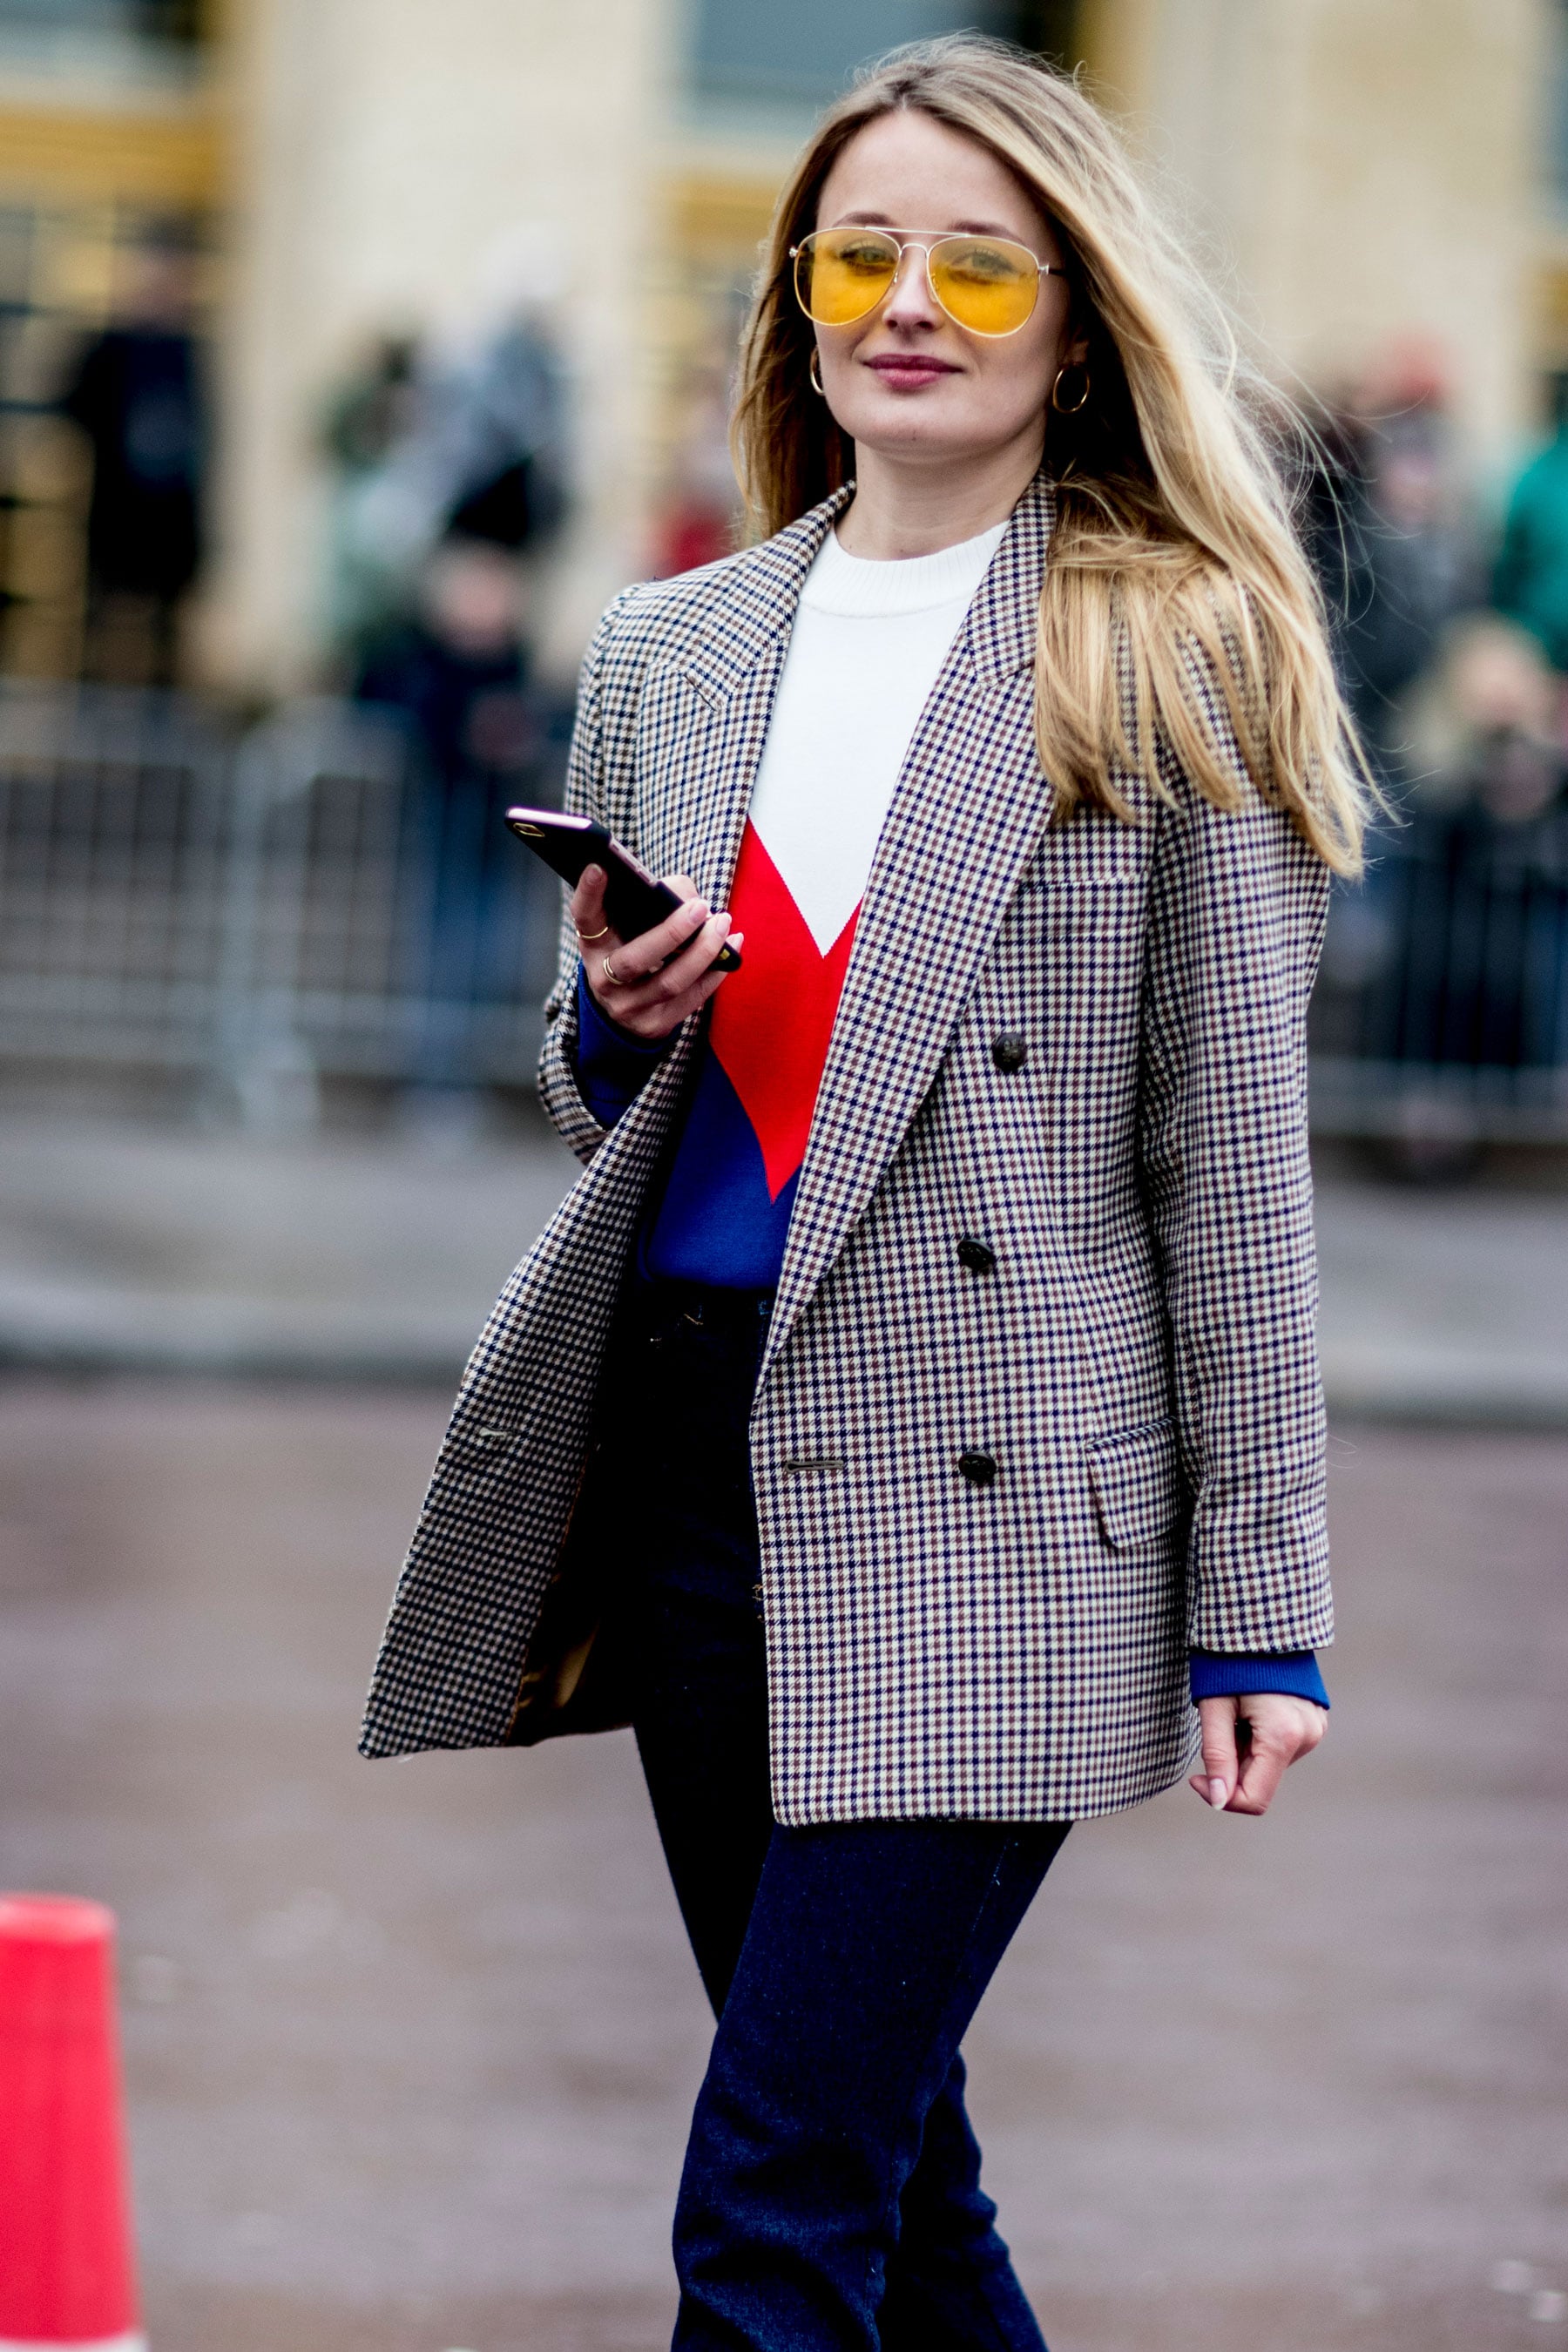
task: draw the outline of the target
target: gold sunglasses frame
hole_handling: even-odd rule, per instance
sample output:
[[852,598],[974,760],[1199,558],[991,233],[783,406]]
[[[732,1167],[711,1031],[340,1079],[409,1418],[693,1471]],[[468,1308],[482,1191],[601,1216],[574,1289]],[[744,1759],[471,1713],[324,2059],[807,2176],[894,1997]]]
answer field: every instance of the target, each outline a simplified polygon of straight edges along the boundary
[[[800,308],[813,324],[850,325],[870,317],[896,289],[910,247],[921,251],[928,290],[933,302],[960,331],[987,341],[1005,340],[1026,326],[1037,304],[1038,278],[1048,276],[1068,277],[1063,266],[1043,263],[1020,241],[1002,236],[982,236],[970,233],[923,229],[900,233],[865,224],[864,234],[885,237],[899,248],[893,276],[884,292],[852,320],[836,321],[817,320],[808,307],[800,286],[800,263],[817,236],[840,233],[833,230],[812,232],[788,249],[795,294]],[[1026,256],[1037,270],[1034,301],[1016,328],[990,331],[967,325],[941,299],[931,275],[931,255],[936,247],[948,243],[986,243],[1008,247]],[[846,223],[847,229],[862,226]]]

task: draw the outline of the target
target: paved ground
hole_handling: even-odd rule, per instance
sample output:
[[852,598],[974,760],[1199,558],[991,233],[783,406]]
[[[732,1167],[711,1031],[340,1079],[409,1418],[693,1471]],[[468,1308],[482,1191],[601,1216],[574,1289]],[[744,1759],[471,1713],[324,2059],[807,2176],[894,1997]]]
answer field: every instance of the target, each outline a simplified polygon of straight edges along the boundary
[[[165,2352],[656,2352],[670,2319],[666,2222],[707,2029],[626,1740],[364,1766],[352,1753],[359,1696],[397,1556],[446,1409],[433,1391],[16,1379],[0,1387],[0,1572],[7,1632],[0,1664],[0,1882],[105,1895],[123,1919],[129,2062],[151,2338]],[[1568,2050],[1562,1953],[1568,1925],[1568,1620],[1562,1606],[1568,1444],[1563,1437],[1345,1428],[1333,1445],[1332,1496],[1343,1615],[1331,1737],[1265,1825],[1214,1820],[1184,1793],[1073,1835],[971,2037],[990,2181],[1058,2352],[1498,2352],[1568,2343]]]
[[[0,1113],[0,1363],[36,1367],[108,1366],[453,1381],[495,1293],[574,1177],[574,1163],[540,1124],[442,1152],[427,1138],[257,1138],[15,1112]],[[1568,1182],[1421,1192],[1359,1180],[1342,1164],[1323,1170],[1319,1192],[1324,1369],[1331,1402],[1350,1412],[1568,1428]]]
[[455,1381],[494,1295],[572,1181],[576,1165],[539,1119],[500,1140],[476,1136],[310,1136],[262,1139],[230,1130],[0,1113],[0,1363],[63,1367],[110,1366]]

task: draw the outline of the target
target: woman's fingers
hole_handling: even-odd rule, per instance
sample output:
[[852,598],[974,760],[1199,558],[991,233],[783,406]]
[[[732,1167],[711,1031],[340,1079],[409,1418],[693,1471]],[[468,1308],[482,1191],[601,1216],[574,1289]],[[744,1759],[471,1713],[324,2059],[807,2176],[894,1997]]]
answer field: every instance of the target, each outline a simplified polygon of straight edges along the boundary
[[[713,969],[713,960],[710,956],[706,964],[701,967],[679,1018],[684,1019],[691,1012],[700,1009],[717,991],[728,976],[726,971]],[[742,942],[743,934],[727,931],[714,945],[714,956],[726,937],[738,950]]]
[[1252,1728],[1230,1810],[1258,1817],[1268,1810],[1290,1763],[1296,1759],[1295,1745],[1276,1727],[1267,1725]]
[[570,900],[569,911],[581,943],[607,929],[607,918],[605,912],[605,898],[607,878],[605,869],[597,865],[590,865],[584,868]]
[[728,917],[712,917],[705,902],[693,893],[665,919],[628,943],[616,960],[616,972],[624,971],[629,984],[640,982],[678,969],[683,961],[680,950],[689,950],[694,939],[720,920],[728,928]]
[[711,968],[731,930],[728,913],[709,914],[701,901],[693,898],[658,926],[628,944],[615,944],[606,974],[604,957],[585,962],[591,992],[618,1026],[649,1041],[668,1034],[707,1002],[725,976]]
[[600,866],[586,866],[570,899],[570,914],[579,938],[584,971],[592,995],[609,1018],[630,1034],[650,1040],[668,1034],[711,997],[725,975],[711,969],[730,932],[730,915],[711,912],[689,877],[673,874],[666,882],[683,902],[658,924],[627,941],[610,926],[605,909],[606,875]]
[[1263,1694],[1245,1696],[1238,1706],[1249,1731],[1247,1748],[1233,1805],[1233,1810],[1259,1815],[1267,1811],[1286,1771],[1317,1747],[1326,1728],[1326,1712],[1317,1704],[1285,1694]]
[[1259,1816],[1268,1811],[1287,1769],[1312,1751],[1323,1736],[1327,1722],[1323,1708],[1313,1702],[1280,1693],[1262,1693],[1200,1701],[1204,1759],[1204,1774],[1192,1776],[1191,1784],[1209,1802],[1239,1813]]
[[731,919],[726,912],[708,917],[684,949],[657,976],[668,997],[673,1000],[707,977],[713,962],[729,936]]
[[[600,973],[608,987],[623,992],[624,1000],[646,1003],[669,1003],[681,994],[708,969],[729,930],[728,916],[704,916],[700,912],[689,916],[684,908],[651,931],[615,949],[609,974]],[[701,902],[691,902],[700,910]],[[676,927],[673,937],[666,936]]]
[[713,958],[726,935],[738,949],[743,935],[737,933],[721,933],[713,940],[706,926],[703,937],[694,942],[692,956],[696,963],[696,977],[679,993],[668,1000],[667,1008],[671,1027],[678,1025],[708,1003],[728,975],[725,971],[713,969]]
[[660,968],[710,919],[710,911],[687,877],[669,877],[668,886],[679,895],[683,904],[657,925],[628,941],[612,928],[605,909],[606,875],[602,866],[586,866],[570,899],[570,913],[586,960],[591,965],[590,949],[611,954],[616,971],[632,981],[643,980]]
[[1237,1702],[1229,1696],[1205,1699],[1199,1702],[1203,1758],[1203,1773],[1191,1776],[1190,1784],[1215,1809],[1225,1808],[1238,1780],[1237,1733]]
[[[711,918],[706,903],[689,888],[680,906],[656,925],[628,940],[612,931],[604,950],[611,954],[615,977],[607,983],[612,986],[638,986],[659,971]],[[590,873],[602,869],[585,869],[584,883]],[[578,923],[580,939],[584,927]],[[574,919],[577,920],[574,898]]]

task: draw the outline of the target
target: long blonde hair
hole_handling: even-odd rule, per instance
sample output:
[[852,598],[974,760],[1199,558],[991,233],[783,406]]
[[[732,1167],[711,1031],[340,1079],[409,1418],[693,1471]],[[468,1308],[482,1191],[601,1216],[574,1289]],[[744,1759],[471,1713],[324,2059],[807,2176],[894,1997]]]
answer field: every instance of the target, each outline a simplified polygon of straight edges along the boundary
[[827,110],[779,198],[743,344],[731,448],[751,513],[763,534],[782,528],[852,477],[853,446],[807,383],[814,332],[793,293],[789,251],[815,225],[821,187],[837,157],[865,123],[900,108],[917,109],[990,149],[1047,212],[1065,247],[1075,329],[1087,338],[1091,396],[1078,415],[1050,415],[1046,463],[1058,502],[1038,612],[1035,731],[1062,815],[1082,799],[1131,817],[1115,774],[1140,774],[1161,793],[1160,743],[1217,806],[1238,806],[1244,788],[1205,709],[1219,695],[1250,779],[1336,871],[1356,873],[1370,780],[1337,691],[1319,595],[1292,528],[1280,457],[1294,412],[1243,363],[1226,314],[1145,192],[1110,124],[1072,79],[1003,42],[959,34],[896,49]]

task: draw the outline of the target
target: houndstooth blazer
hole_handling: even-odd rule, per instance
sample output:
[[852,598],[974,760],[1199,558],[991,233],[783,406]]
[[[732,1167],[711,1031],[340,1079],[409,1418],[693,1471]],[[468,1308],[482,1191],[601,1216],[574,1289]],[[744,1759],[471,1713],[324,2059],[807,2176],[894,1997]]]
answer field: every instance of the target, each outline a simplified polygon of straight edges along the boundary
[[[1034,626],[1054,507],[1043,478],[1023,499],[938,678],[909,750],[865,897],[802,1174],[752,1417],[752,1452],[763,1553],[774,1812],[785,1825],[879,1817],[1076,1818],[1131,1805],[1179,1777],[1194,1746],[1186,1651],[1293,1652],[1329,1638],[1321,1403],[1306,1123],[1304,1019],[1328,899],[1323,866],[1251,788],[1237,814],[1220,813],[1169,766],[1173,805],[1124,778],[1136,824],[1089,809],[1056,826],[1032,732]],[[368,1706],[365,1753],[505,1742],[582,1474],[602,1352],[627,1254],[676,1110],[695,1036],[685,1033],[612,1133],[595,1122],[574,1077],[576,942],[567,923],[542,1066],[543,1100],[586,1171],[504,1290],[471,1357],[394,1607]],[[726,897],[802,582],[841,500],[829,500],[765,543],[694,573],[631,589],[609,607],[586,659],[567,792],[660,872],[686,871],[716,905]],[[1209,698],[1215,739],[1235,748],[1217,693]]]

